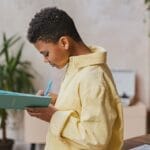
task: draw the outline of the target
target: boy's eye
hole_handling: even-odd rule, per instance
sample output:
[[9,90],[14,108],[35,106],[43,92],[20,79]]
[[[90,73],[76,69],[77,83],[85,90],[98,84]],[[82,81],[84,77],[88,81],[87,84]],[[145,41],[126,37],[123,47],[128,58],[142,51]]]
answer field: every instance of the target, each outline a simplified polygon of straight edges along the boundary
[[49,55],[49,51],[45,51],[41,52],[44,57],[48,57]]

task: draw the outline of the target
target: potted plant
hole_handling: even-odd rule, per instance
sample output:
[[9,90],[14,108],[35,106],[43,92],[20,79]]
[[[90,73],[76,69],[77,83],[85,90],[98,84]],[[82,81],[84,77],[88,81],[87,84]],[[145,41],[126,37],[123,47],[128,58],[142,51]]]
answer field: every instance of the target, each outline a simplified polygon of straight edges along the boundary
[[[22,38],[15,35],[14,35],[9,38],[7,38],[5,33],[3,33],[2,42],[0,52],[0,89],[5,90],[17,92],[31,93],[34,89],[31,80],[33,77],[33,76],[29,71],[31,65],[29,61],[21,61],[22,52],[24,45],[24,43],[23,43],[19,46],[18,50],[12,51],[12,46],[14,49],[16,45],[20,40]],[[0,141],[0,150],[11,150],[13,146],[14,140],[8,140],[6,130],[6,122],[8,114],[6,109],[1,109],[0,107],[0,125],[2,132],[2,138]],[[15,55],[12,54],[12,52],[15,52]]]

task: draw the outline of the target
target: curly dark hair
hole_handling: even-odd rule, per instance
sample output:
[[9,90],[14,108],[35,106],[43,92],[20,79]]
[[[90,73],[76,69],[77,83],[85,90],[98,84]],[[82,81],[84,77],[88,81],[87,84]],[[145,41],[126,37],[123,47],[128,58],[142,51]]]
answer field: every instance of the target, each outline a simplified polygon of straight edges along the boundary
[[34,18],[33,18],[29,24],[29,26],[27,36],[28,40],[32,43],[36,43],[37,40],[42,40],[46,41],[57,42],[61,36],[69,36],[73,39],[78,42],[82,41],[82,40],[78,32],[72,19],[66,12],[55,7],[50,7],[42,9],[41,10],[41,11],[35,14]]

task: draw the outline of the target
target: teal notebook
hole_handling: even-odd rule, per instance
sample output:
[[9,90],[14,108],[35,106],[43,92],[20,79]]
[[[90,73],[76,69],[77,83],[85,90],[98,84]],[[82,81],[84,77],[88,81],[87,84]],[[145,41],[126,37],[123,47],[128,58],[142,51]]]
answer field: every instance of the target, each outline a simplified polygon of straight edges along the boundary
[[22,93],[12,92],[1,90],[0,91],[0,108],[13,109],[25,109],[27,107],[47,107],[49,105],[50,101],[50,97],[48,96],[39,96],[30,94],[26,94]]

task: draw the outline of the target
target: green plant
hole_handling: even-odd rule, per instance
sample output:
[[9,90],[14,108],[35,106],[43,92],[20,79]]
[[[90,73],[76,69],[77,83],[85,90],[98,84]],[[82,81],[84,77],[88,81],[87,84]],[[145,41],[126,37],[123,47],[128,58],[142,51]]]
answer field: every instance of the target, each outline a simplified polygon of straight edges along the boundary
[[[31,67],[31,65],[29,61],[21,61],[22,52],[24,45],[24,43],[20,44],[18,50],[13,51],[12,48],[15,48],[17,43],[21,40],[21,37],[14,35],[9,38],[7,38],[5,33],[3,33],[2,42],[0,52],[0,89],[5,90],[11,91],[18,92],[30,93],[34,91],[34,89],[31,80],[33,77],[33,76],[29,71],[29,70]],[[6,143],[7,141],[6,129],[7,111],[6,109],[0,109],[0,114],[1,122],[0,126],[2,129],[2,142]],[[15,55],[13,55],[13,52],[15,52]]]

